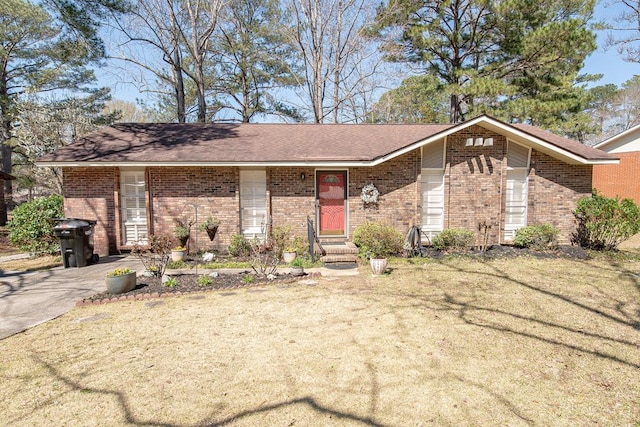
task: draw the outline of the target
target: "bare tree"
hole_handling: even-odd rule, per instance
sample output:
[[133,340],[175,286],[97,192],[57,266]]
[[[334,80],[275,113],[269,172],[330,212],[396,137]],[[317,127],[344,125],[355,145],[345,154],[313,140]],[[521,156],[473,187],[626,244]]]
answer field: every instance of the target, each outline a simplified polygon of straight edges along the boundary
[[35,167],[35,161],[40,157],[74,141],[101,127],[111,123],[120,116],[120,111],[105,111],[104,107],[109,95],[108,89],[103,89],[84,97],[60,98],[53,95],[47,97],[30,95],[23,97],[16,104],[16,110],[19,117],[19,126],[15,128],[14,145],[16,174],[19,189],[29,190],[29,199],[38,189],[45,194],[62,193],[62,177],[60,168],[43,168]]
[[186,9],[185,23],[177,26],[185,43],[186,48],[190,56],[190,67],[183,67],[184,71],[195,83],[197,103],[197,122],[205,122],[207,119],[207,109],[206,92],[207,88],[205,70],[206,61],[209,51],[207,47],[210,41],[212,34],[216,27],[219,13],[221,8],[224,3],[222,0],[182,0],[182,6],[184,11]]
[[209,77],[206,72],[209,41],[216,26],[219,11],[224,2],[219,0],[140,0],[127,16],[114,18],[114,25],[124,38],[119,47],[119,53],[112,56],[141,68],[152,75],[157,81],[157,85],[146,85],[157,89],[146,90],[151,92],[156,91],[160,97],[167,94],[161,87],[169,87],[178,122],[185,122],[189,113],[187,106],[188,92],[189,86],[184,78],[190,79],[195,89],[196,119],[200,122],[207,121],[207,90],[211,85],[207,83]]
[[373,20],[373,10],[374,4],[365,0],[287,0],[287,6],[293,20],[293,26],[287,34],[298,49],[303,63],[304,79],[301,83],[305,93],[303,97],[312,113],[314,123],[321,123],[329,120],[335,123],[343,120],[342,109],[353,109],[354,98],[359,92],[373,90],[367,82],[377,73],[380,60],[378,52],[372,45],[373,41],[366,37],[365,31]]
[[620,10],[619,14],[613,17],[611,22],[604,25],[610,31],[605,42],[605,47],[615,47],[625,61],[634,62],[640,62],[640,0],[618,0],[610,2],[610,6],[616,7]]
[[[180,37],[176,15],[177,3],[173,0],[142,0],[137,2],[135,7],[126,15],[121,17],[114,17],[113,22],[116,29],[121,33],[124,38],[117,51],[110,56],[132,64],[150,73],[161,83],[170,87],[175,104],[175,116],[178,122],[186,122],[186,114],[185,89],[182,61],[183,54],[180,43]],[[148,89],[142,89],[148,92],[153,91]],[[145,83],[147,88],[152,86]]]

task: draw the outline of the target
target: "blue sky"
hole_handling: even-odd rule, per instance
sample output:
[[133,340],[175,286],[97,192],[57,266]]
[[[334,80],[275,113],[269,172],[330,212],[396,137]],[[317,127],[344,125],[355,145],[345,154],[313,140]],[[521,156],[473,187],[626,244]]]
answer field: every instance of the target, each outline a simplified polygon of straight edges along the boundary
[[[603,31],[598,33],[597,43],[599,48],[587,58],[582,72],[592,74],[603,74],[602,79],[592,84],[591,86],[613,83],[619,86],[633,76],[640,73],[640,63],[635,63],[623,61],[615,48],[610,48],[605,50],[603,46],[607,33]],[[119,76],[114,76],[112,71],[108,70],[97,70],[101,85],[111,86],[113,98],[134,102],[137,98],[144,99],[148,97],[144,94],[140,94],[133,85],[124,83],[120,80]],[[595,19],[603,21],[610,21],[612,17],[618,14],[621,6],[618,4],[609,4],[605,2],[616,0],[599,0],[598,4],[595,11]]]
[[[597,37],[598,49],[587,58],[583,72],[593,74],[602,74],[603,78],[594,84],[601,85],[612,83],[619,86],[626,81],[630,79],[633,75],[640,74],[640,64],[623,61],[615,48],[604,49],[603,45],[607,35],[607,31],[599,31]],[[618,3],[612,3],[613,0],[599,0],[595,10],[595,18],[600,21],[611,22],[615,16],[620,14],[622,6]]]

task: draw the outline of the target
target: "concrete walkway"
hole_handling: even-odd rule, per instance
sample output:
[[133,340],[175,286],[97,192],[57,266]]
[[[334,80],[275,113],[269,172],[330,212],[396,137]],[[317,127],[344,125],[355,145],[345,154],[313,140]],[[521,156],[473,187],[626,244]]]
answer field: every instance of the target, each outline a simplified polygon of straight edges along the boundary
[[120,267],[126,267],[140,271],[144,268],[138,259],[134,257],[113,256],[101,259],[98,264],[80,268],[69,268],[57,267],[49,270],[37,272],[19,272],[3,271],[0,262],[0,339],[4,338],[57,317],[71,310],[75,305],[77,301],[105,290],[105,277],[108,272]]

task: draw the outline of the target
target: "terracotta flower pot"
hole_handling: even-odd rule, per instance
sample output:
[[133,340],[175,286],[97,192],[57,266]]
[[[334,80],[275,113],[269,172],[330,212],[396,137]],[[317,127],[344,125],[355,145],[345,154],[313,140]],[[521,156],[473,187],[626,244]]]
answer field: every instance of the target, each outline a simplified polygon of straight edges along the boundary
[[130,273],[122,275],[114,276],[107,276],[106,281],[107,291],[112,294],[118,294],[128,292],[132,290],[136,287],[136,271],[131,271]]
[[373,274],[378,275],[384,274],[386,270],[387,265],[388,261],[386,258],[371,258],[370,261],[370,265],[373,272]]

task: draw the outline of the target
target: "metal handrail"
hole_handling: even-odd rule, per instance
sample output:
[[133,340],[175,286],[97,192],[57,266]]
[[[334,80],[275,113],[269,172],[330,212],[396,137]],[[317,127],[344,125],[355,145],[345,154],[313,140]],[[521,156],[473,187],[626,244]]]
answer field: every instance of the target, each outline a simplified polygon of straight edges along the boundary
[[320,252],[323,256],[326,255],[326,251],[322,246],[318,238],[314,227],[313,222],[309,216],[307,216],[307,230],[309,245],[309,251],[311,258],[312,262],[315,262],[315,250],[314,243],[318,245]]

